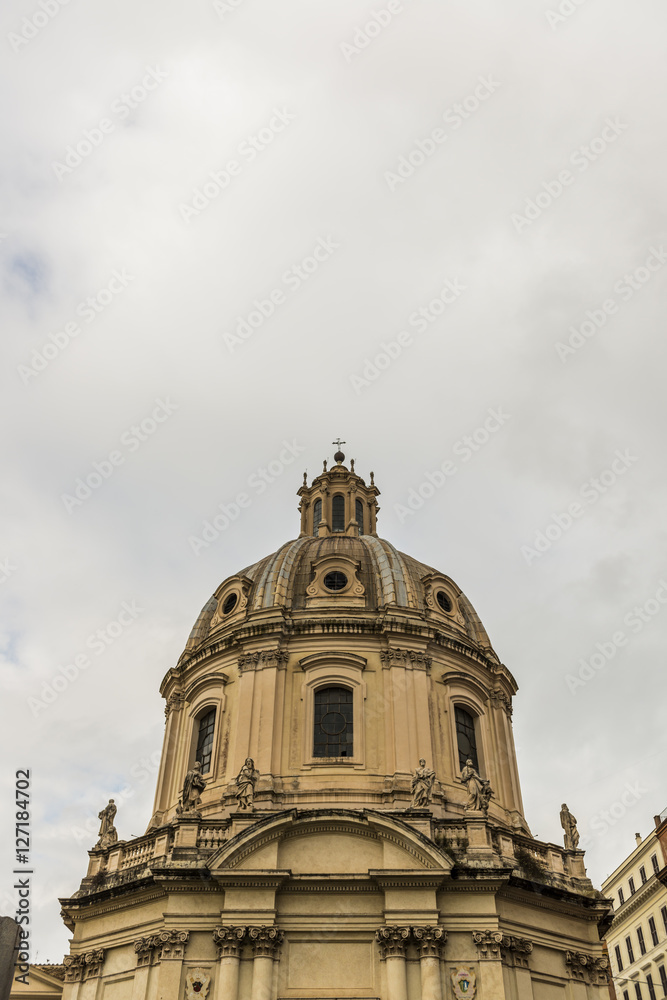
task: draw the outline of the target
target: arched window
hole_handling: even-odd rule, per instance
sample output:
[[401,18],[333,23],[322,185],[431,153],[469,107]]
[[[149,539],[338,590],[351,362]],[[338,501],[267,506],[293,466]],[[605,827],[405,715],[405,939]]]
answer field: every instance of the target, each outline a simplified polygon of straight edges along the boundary
[[466,710],[460,707],[455,707],[455,714],[456,727],[459,761],[459,766],[461,770],[464,768],[467,760],[471,759],[475,769],[479,771],[474,722],[473,716]]
[[322,499],[318,499],[314,502],[313,513],[313,533],[316,537],[318,534],[318,530],[322,517]]
[[314,691],[314,742],[313,757],[353,757],[353,693],[351,689],[340,687],[325,687]]
[[335,494],[332,500],[332,530],[335,532],[341,532],[345,530],[345,501],[344,496],[340,494]]
[[216,709],[212,708],[200,717],[195,759],[201,763],[201,770],[203,774],[210,770],[216,714]]
[[356,499],[355,504],[355,518],[357,523],[359,527],[359,534],[364,534],[364,514],[363,503],[360,499]]

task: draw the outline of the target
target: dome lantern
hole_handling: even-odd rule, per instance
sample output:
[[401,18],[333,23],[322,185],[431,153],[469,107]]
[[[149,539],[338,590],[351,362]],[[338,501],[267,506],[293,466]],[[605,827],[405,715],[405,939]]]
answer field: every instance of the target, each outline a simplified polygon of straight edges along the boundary
[[304,482],[296,494],[302,498],[299,508],[301,515],[301,536],[327,537],[336,533],[357,537],[364,534],[377,535],[376,522],[379,509],[376,499],[380,492],[374,483],[372,473],[370,486],[354,470],[354,459],[351,460],[349,469],[343,464],[345,457],[339,446],[345,443],[339,440],[332,442],[339,447],[334,455],[335,465],[328,471],[326,459],[323,464],[323,472],[313,480],[311,486],[307,486],[307,473],[304,473]]

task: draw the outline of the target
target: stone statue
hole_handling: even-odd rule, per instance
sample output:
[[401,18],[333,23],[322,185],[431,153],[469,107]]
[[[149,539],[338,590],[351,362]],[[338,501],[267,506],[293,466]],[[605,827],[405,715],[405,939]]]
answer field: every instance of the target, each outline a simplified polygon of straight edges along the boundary
[[236,795],[240,809],[253,808],[254,789],[260,773],[255,769],[253,759],[247,758],[235,780],[238,787]]
[[179,816],[188,816],[201,817],[198,808],[201,802],[201,792],[206,788],[206,781],[201,772],[201,763],[197,760],[191,769],[186,774],[180,800],[176,811]]
[[117,811],[114,800],[110,799],[107,806],[98,814],[101,824],[99,832],[99,839],[95,848],[106,848],[115,844],[118,842],[118,835],[113,822]]
[[468,759],[461,773],[461,781],[467,786],[468,796],[468,801],[465,807],[466,810],[475,810],[487,812],[490,800],[493,794],[490,783],[487,779],[482,779],[474,767],[471,759]]
[[412,808],[424,808],[430,803],[435,777],[435,772],[426,766],[425,758],[419,759],[419,766],[414,772],[412,780],[412,793],[413,797],[412,804]]
[[576,849],[579,843],[580,837],[577,828],[577,820],[568,809],[567,805],[563,803],[561,808],[560,817],[560,821],[564,831],[564,845],[566,849]]

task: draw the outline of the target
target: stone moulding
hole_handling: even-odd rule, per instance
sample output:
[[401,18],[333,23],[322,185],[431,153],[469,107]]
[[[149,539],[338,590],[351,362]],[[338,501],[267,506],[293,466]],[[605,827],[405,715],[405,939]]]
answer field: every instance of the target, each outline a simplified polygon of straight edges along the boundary
[[383,962],[388,958],[398,957],[405,958],[407,947],[411,944],[416,945],[420,958],[441,958],[448,934],[444,928],[437,926],[386,925],[377,929],[375,933],[375,938],[380,950],[380,957]]

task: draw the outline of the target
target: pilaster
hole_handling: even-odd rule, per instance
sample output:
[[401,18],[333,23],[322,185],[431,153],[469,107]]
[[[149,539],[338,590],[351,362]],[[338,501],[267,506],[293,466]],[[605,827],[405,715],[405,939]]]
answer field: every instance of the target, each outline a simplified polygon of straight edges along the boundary
[[381,960],[386,961],[387,990],[388,1000],[408,1000],[406,961],[406,950],[410,937],[410,926],[383,926],[376,931],[376,940],[380,948]]
[[253,951],[253,968],[251,1000],[273,1000],[274,962],[279,959],[280,949],[284,939],[284,932],[273,926],[261,925],[248,928],[248,939]]
[[239,967],[242,944],[246,936],[246,927],[218,927],[213,932],[213,938],[218,948],[219,966],[214,1000],[238,1000]]

